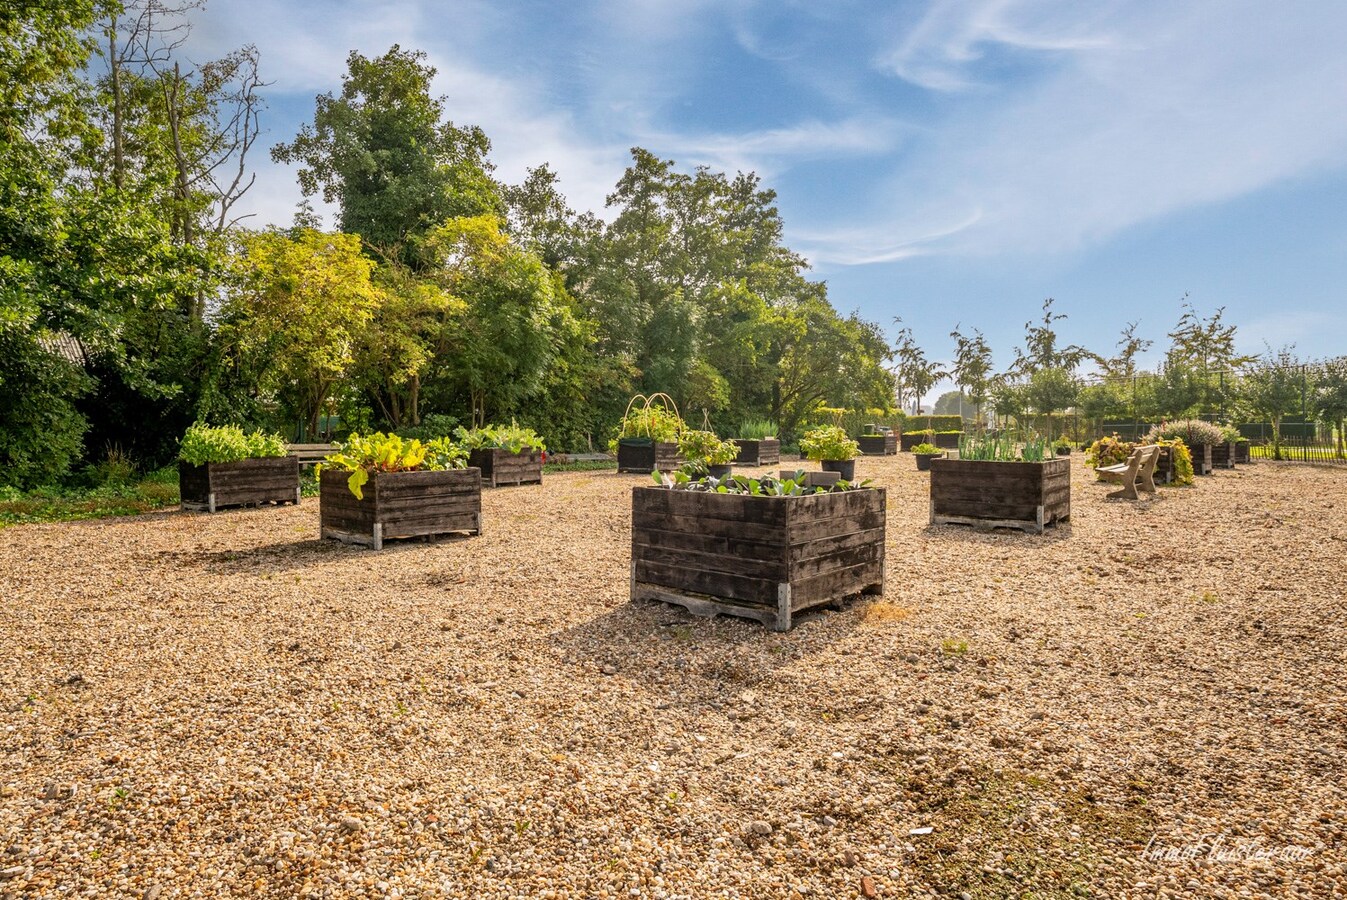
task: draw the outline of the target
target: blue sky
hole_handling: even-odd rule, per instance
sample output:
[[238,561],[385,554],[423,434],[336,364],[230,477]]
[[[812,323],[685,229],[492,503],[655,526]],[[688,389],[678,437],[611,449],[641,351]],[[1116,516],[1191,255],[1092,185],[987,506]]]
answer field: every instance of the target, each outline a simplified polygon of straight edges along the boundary
[[[312,116],[314,95],[339,90],[348,51],[379,55],[394,43],[427,51],[454,122],[481,125],[492,140],[498,178],[518,182],[528,166],[550,163],[573,207],[598,212],[637,145],[689,169],[754,170],[777,192],[789,245],[808,257],[836,306],[885,324],[900,315],[932,358],[948,358],[952,327],[981,328],[1004,366],[1046,297],[1056,297],[1063,340],[1107,351],[1129,320],[1156,343],[1148,361],[1157,362],[1186,294],[1203,315],[1223,305],[1247,353],[1292,342],[1307,359],[1347,353],[1347,5],[1337,2],[1028,2],[976,0],[954,3],[751,0],[601,0],[590,2],[476,0],[210,0],[188,47],[193,58],[208,58],[248,42],[258,46],[267,88],[266,144],[287,140]],[[259,182],[246,200],[261,223],[288,224],[300,195],[292,171],[256,153]]]

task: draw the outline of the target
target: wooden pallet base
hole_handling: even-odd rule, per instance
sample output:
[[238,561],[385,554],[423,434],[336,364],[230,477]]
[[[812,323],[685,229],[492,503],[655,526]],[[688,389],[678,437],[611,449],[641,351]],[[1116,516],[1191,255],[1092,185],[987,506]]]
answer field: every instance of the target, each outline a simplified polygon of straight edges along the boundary
[[[672,589],[634,580],[635,565],[631,585],[631,597],[633,601],[646,600],[681,606],[691,614],[710,618],[719,615],[729,615],[754,620],[779,632],[790,631],[795,615],[807,610],[824,607],[840,609],[847,597],[833,597],[817,601],[806,606],[792,607],[791,585],[787,583],[779,584],[776,608],[738,603],[730,599]],[[849,597],[883,594],[883,581],[867,585]]]
[[382,551],[385,539],[407,539],[418,537],[427,539],[454,534],[465,534],[478,537],[482,534],[480,517],[478,513],[475,528],[449,531],[426,532],[385,537],[382,523],[376,523],[373,527],[372,533],[359,533],[324,527],[320,528],[320,538],[325,539],[333,539],[343,543],[364,546],[376,551]]
[[992,519],[977,517],[938,515],[932,512],[930,516],[930,524],[935,525],[955,524],[972,526],[980,530],[991,530],[997,528],[1008,528],[1020,530],[1028,534],[1043,534],[1048,524],[1055,525],[1069,520],[1069,516],[1061,516],[1048,522],[1044,522],[1044,508],[1039,506],[1035,521],[1014,519]]
[[302,497],[301,488],[296,487],[294,500],[264,500],[226,503],[217,503],[217,494],[210,494],[206,503],[186,501],[180,502],[180,509],[184,511],[196,511],[213,513],[219,510],[229,508],[245,508],[258,507],[271,504],[280,505],[300,505]]

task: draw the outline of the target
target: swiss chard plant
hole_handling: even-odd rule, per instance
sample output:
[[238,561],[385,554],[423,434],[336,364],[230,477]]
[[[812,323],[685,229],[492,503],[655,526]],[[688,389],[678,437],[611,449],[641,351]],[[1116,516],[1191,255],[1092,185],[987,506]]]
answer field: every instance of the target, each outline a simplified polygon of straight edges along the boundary
[[468,451],[487,449],[501,449],[514,454],[520,453],[525,450],[544,451],[546,446],[542,438],[530,428],[519,426],[513,419],[509,425],[488,425],[480,428],[468,429],[460,427],[455,430],[455,437],[458,444]]
[[809,473],[798,471],[791,477],[779,478],[768,476],[753,478],[742,475],[729,475],[719,479],[711,476],[694,477],[683,471],[677,471],[669,474],[657,472],[651,476],[657,486],[673,490],[769,497],[792,497],[869,488],[870,481],[854,482],[840,480],[829,486],[819,486],[808,484]]
[[363,499],[363,486],[368,482],[371,472],[387,472],[454,469],[466,467],[467,452],[447,438],[440,438],[424,443],[416,439],[404,439],[396,435],[377,432],[366,437],[354,434],[321,464],[318,469],[329,465],[334,469],[350,472],[348,487],[357,499]]
[[255,458],[281,457],[286,455],[285,441],[280,435],[258,431],[246,433],[236,426],[224,426],[214,427],[196,423],[187,429],[181,442],[179,456],[184,461],[192,465],[203,465],[207,463],[226,463]]

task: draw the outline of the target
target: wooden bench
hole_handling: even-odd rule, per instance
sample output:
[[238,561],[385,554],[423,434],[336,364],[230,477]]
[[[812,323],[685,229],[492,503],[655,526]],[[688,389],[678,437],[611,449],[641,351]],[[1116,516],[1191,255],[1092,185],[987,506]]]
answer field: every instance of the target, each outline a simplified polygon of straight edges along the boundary
[[336,445],[329,443],[309,443],[305,444],[286,444],[287,455],[295,457],[299,460],[301,468],[321,462],[336,449]]
[[1139,499],[1138,490],[1154,494],[1156,490],[1154,479],[1154,474],[1160,448],[1154,444],[1135,448],[1125,463],[1097,468],[1096,473],[1105,480],[1122,482],[1122,490],[1108,494],[1107,499]]

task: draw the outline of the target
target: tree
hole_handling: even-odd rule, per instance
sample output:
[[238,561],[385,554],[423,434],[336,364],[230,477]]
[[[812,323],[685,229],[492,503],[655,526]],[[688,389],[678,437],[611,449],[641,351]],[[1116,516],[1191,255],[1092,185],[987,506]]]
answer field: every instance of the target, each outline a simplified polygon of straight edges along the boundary
[[[898,360],[895,374],[897,399],[901,407],[905,394],[910,395],[913,402],[913,414],[919,414],[921,398],[933,388],[947,374],[938,364],[928,360],[923,350],[916,342],[910,327],[902,327],[899,332],[897,345],[892,354]],[[901,318],[895,318],[895,324],[901,324]]]
[[1321,368],[1316,378],[1313,399],[1315,414],[1321,420],[1330,424],[1336,435],[1336,452],[1339,457],[1347,456],[1347,438],[1344,434],[1344,427],[1347,423],[1347,357],[1340,356],[1326,362]]
[[1305,389],[1305,373],[1302,365],[1293,353],[1294,345],[1287,345],[1275,353],[1268,348],[1259,365],[1248,372],[1243,381],[1243,398],[1253,412],[1267,418],[1272,425],[1273,435],[1274,458],[1282,459],[1280,429],[1283,418],[1302,401]]
[[348,57],[348,69],[339,98],[330,93],[317,96],[313,124],[305,124],[292,142],[275,146],[271,155],[276,161],[301,164],[298,178],[305,197],[320,193],[327,202],[340,204],[340,231],[354,234],[418,271],[432,261],[419,245],[430,231],[450,219],[504,212],[499,187],[490,176],[489,141],[480,127],[458,127],[443,118],[444,98],[431,98],[430,85],[436,70],[425,63],[426,54],[394,46],[381,57],[370,59],[353,50]]
[[1063,368],[1046,368],[1035,371],[1030,377],[1023,396],[1028,405],[1034,409],[1039,415],[1047,418],[1049,437],[1054,436],[1051,416],[1058,411],[1067,409],[1076,403],[1080,389],[1078,383],[1069,371]]
[[1055,326],[1058,321],[1066,319],[1066,315],[1051,311],[1055,300],[1050,297],[1045,299],[1042,306],[1043,316],[1040,323],[1029,322],[1025,324],[1026,336],[1024,349],[1015,348],[1015,359],[1008,372],[1017,376],[1026,376],[1043,369],[1062,369],[1073,372],[1085,359],[1095,357],[1084,348],[1076,345],[1058,346],[1058,337]]
[[1223,324],[1224,307],[1219,307],[1209,318],[1203,319],[1185,296],[1182,305],[1184,311],[1173,331],[1169,333],[1172,343],[1166,357],[1165,369],[1184,373],[1194,397],[1188,409],[1203,412],[1224,411],[1232,396],[1233,377],[1240,369],[1255,361],[1257,357],[1239,354],[1235,349],[1236,326]]
[[303,424],[305,436],[315,434],[328,401],[352,369],[356,344],[374,316],[384,297],[370,281],[373,265],[361,253],[360,239],[354,235],[328,234],[302,228],[293,234],[271,231],[243,235],[238,260],[238,284],[225,303],[222,338],[239,363],[261,373],[261,388],[275,393],[285,409]]
[[949,375],[973,404],[975,424],[981,426],[981,408],[990,389],[992,372],[992,352],[981,332],[975,328],[971,337],[962,335],[957,324],[950,335],[955,341],[955,359]]

